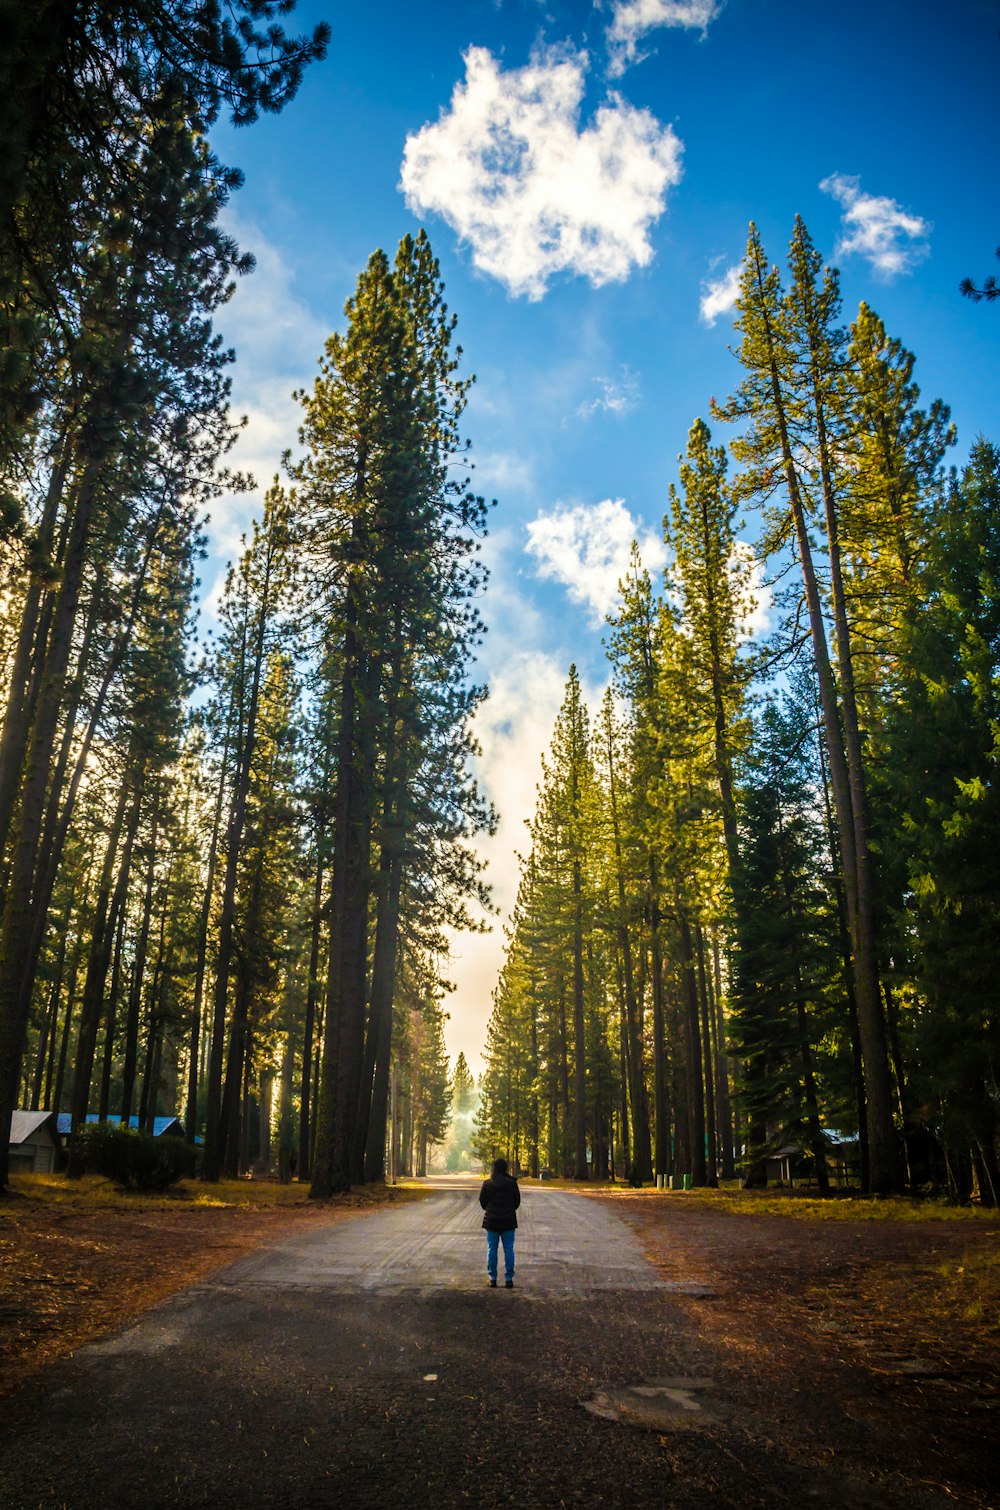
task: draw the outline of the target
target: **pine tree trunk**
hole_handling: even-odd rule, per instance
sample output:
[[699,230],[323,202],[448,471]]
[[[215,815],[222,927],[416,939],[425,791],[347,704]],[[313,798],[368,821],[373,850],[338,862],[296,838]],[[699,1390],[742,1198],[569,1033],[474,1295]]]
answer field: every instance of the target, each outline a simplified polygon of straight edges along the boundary
[[620,1140],[623,1155],[624,1177],[631,1187],[638,1188],[642,1181],[633,1176],[629,1127],[629,1107],[630,1089],[633,1079],[630,1061],[628,1025],[620,940],[615,941],[620,945],[615,950],[615,970],[618,1004],[618,1017],[620,1101],[619,1112]]
[[828,649],[822,603],[786,415],[780,375],[770,323],[763,315],[769,345],[770,377],[775,419],[779,433],[786,484],[802,572],[821,701],[842,860],[866,1091],[871,1190],[879,1194],[895,1192],[900,1186],[889,1086],[888,1064],[874,944],[870,870],[863,813],[860,818],[865,847],[859,863],[857,814],[853,810],[852,785],[841,727],[841,715]]
[[623,976],[625,1021],[622,1028],[627,1040],[628,1094],[632,1119],[630,1182],[635,1187],[652,1178],[651,1141],[643,1072],[643,1058],[634,975],[631,938],[628,927],[627,902],[617,797],[617,777],[612,736],[609,728],[607,742],[609,796],[612,824],[618,909],[617,932]]
[[684,1009],[684,1031],[686,1082],[690,1147],[690,1169],[693,1186],[700,1187],[707,1183],[705,1139],[705,1095],[701,1045],[700,1019],[691,927],[683,909],[678,907],[682,955],[681,968]]
[[303,1044],[300,1089],[298,1164],[299,1180],[304,1181],[310,1178],[312,1161],[312,1084],[318,1056],[314,1054],[314,1039],[316,1031],[316,1014],[319,986],[319,968],[321,941],[324,864],[321,840],[318,835],[311,928],[309,964],[305,1016],[303,1031]]
[[83,938],[78,938],[75,946],[67,993],[66,1006],[60,1042],[54,1089],[50,1108],[57,1113],[63,1109],[63,1093],[76,990],[83,950]]
[[562,1176],[567,1177],[571,1175],[568,1152],[568,1130],[570,1105],[568,1039],[566,1013],[566,984],[564,976],[560,973],[559,984],[559,1041],[558,1045],[559,1059],[559,1168]]
[[669,1102],[667,1090],[667,1071],[665,1017],[660,939],[660,917],[657,873],[655,859],[651,854],[649,859],[650,881],[650,941],[653,1008],[653,1059],[654,1093],[655,1149],[654,1163],[656,1177],[667,1176],[671,1166],[670,1147]]
[[405,842],[403,804],[407,776],[405,734],[398,727],[404,679],[404,642],[401,605],[394,605],[383,727],[383,799],[379,838],[380,854],[375,896],[376,923],[372,962],[370,1005],[352,1150],[352,1179],[359,1181],[384,1181],[385,1126],[387,1111],[401,889],[403,877],[402,847]]
[[321,1199],[350,1188],[351,1157],[363,1062],[371,822],[371,796],[378,673],[365,654],[356,630],[356,611],[351,601],[346,612],[333,836],[330,911],[330,939],[326,1000],[326,1024],[320,1093],[317,1111],[311,1196]]
[[105,1041],[100,1089],[98,1114],[101,1121],[108,1120],[110,1108],[110,1090],[113,1068],[117,1015],[117,1006],[120,996],[123,951],[126,919],[126,910],[123,905],[119,911],[106,1015]]
[[[30,579],[22,608],[17,642],[9,674],[8,695],[0,741],[0,856],[4,852],[14,815],[33,718],[30,702],[33,665],[47,643],[47,633],[41,634],[42,606],[45,596],[40,577],[34,574]],[[39,552],[45,554],[50,551],[54,542],[57,513],[66,483],[71,456],[69,444],[63,439],[59,457],[51,473],[37,535]]]
[[714,1189],[718,1184],[718,1142],[716,1120],[716,1099],[715,1080],[720,1068],[713,1062],[711,1018],[709,995],[705,964],[703,934],[700,924],[695,923],[693,931],[697,957],[697,982],[701,1023],[702,1064],[704,1075],[705,1136],[706,1156],[706,1183]]
[[123,1092],[120,1116],[123,1125],[127,1125],[131,1115],[138,1067],[140,1014],[151,925],[154,880],[160,812],[160,792],[157,790],[151,818],[151,831],[144,883],[143,904],[133,963],[133,975],[127,1012],[123,1070]]
[[293,1036],[290,1030],[286,1035],[284,1052],[282,1057],[279,1111],[278,1177],[281,1184],[290,1184],[295,1167],[295,1144],[293,1126],[293,1109],[294,1049]]
[[46,1064],[52,1055],[50,1047],[55,1038],[58,1009],[65,965],[66,951],[66,929],[61,932],[53,980],[39,1042],[31,1101],[31,1110],[40,1110]]
[[109,836],[96,899],[87,969],[81,1007],[74,1078],[71,1096],[72,1130],[67,1176],[81,1177],[83,1165],[78,1146],[78,1135],[86,1122],[92,1078],[94,1057],[103,1001],[104,988],[110,963],[117,918],[110,917],[112,889],[119,847],[130,795],[127,784],[122,784]]
[[273,1074],[262,1066],[258,1079],[259,1127],[259,1151],[258,1162],[265,1172],[269,1170],[271,1165],[271,1123],[273,1088]]
[[856,908],[854,962],[859,1002],[866,1003],[861,1017],[872,1187],[876,1193],[890,1193],[903,1188],[894,1122],[888,1043],[879,982],[874,880],[871,856],[867,787],[857,703],[851,635],[843,580],[837,504],[833,486],[823,404],[814,374],[815,415],[824,500],[842,725],[847,762],[854,836]]
[[806,1121],[809,1145],[813,1155],[818,1187],[823,1194],[828,1194],[830,1186],[825,1143],[820,1122],[817,1090],[812,1061],[812,1053],[809,1037],[808,1022],[799,970],[796,965],[795,972],[796,1006],[800,1053],[802,1067],[804,1095],[807,1112]]
[[719,1131],[722,1180],[728,1181],[735,1177],[735,1136],[730,1088],[730,1068],[728,1054],[721,982],[720,948],[717,938],[712,939],[712,968],[710,972],[710,989],[714,1028],[714,1049],[716,1064],[717,1124]]
[[[251,987],[247,962],[241,961],[237,970],[237,984],[229,1033],[225,1078],[220,1113],[220,1125],[218,1135],[223,1177],[233,1179],[240,1171],[241,1113],[247,1056],[248,1030]],[[251,908],[250,919],[255,914]]]
[[232,728],[232,705],[231,701],[227,718],[206,870],[204,890],[198,923],[195,979],[189,1033],[189,1054],[187,1100],[185,1116],[185,1130],[188,1141],[194,1146],[198,1129],[199,1099],[199,1074],[209,931],[214,893]]
[[537,1005],[533,982],[530,994],[531,1008],[531,1056],[532,1076],[530,1132],[531,1142],[530,1175],[534,1178],[538,1179],[540,1171],[540,1103],[538,1087],[538,1053],[539,1047]]
[[860,1178],[863,1191],[870,1188],[868,1149],[868,1126],[863,1065],[843,883],[835,822],[832,809],[823,739],[818,739],[818,749],[826,828],[836,906],[839,948],[843,964],[845,993],[852,1058],[852,1075],[858,1123]]
[[367,1080],[363,1082],[362,1101],[367,1104],[359,1108],[359,1137],[363,1125],[365,1137],[362,1177],[370,1182],[382,1182],[386,1176],[384,1166],[395,983],[403,861],[397,850],[390,848],[384,855],[384,875],[380,864],[380,891],[372,969],[371,1007],[368,1034],[371,1045],[371,1092],[367,1092]]
[[95,458],[85,467],[79,490],[41,678],[38,702],[25,749],[25,773],[12,843],[12,854],[0,934],[0,1189],[7,1188],[11,1118],[17,1096],[21,1062],[28,1021],[28,1000],[23,989],[25,965],[30,955],[34,918],[32,899],[51,765],[70,654],[101,462]]
[[575,1153],[574,1166],[574,1179],[584,1181],[588,1180],[587,1145],[586,1054],[584,1000],[582,884],[582,868],[579,860],[575,860],[573,867],[573,978]]
[[[205,1140],[201,1176],[206,1183],[218,1180],[222,1163],[226,1123],[222,1106],[222,1082],[225,1047],[226,1014],[233,957],[237,883],[257,733],[257,725],[270,602],[269,591],[273,552],[269,543],[262,591],[253,629],[253,644],[249,657],[249,698],[243,723],[241,706],[237,715],[237,765],[226,838],[226,863],[220,908],[213,1002],[212,1034],[207,1091]],[[245,620],[242,685],[246,687],[246,624]]]
[[160,1017],[154,1011],[151,1015],[147,1038],[137,1118],[138,1127],[142,1131],[152,1134],[156,1105],[156,1082],[158,1078],[158,1054],[161,1025]]

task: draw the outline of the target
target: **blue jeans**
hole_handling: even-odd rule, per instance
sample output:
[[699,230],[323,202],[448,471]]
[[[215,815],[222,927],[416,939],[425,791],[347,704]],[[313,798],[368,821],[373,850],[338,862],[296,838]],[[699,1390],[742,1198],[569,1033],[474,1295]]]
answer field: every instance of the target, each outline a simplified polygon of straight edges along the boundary
[[515,1229],[503,1232],[487,1231],[487,1266],[489,1278],[497,1280],[498,1268],[498,1247],[502,1240],[505,1264],[505,1280],[512,1280],[514,1275],[514,1251]]

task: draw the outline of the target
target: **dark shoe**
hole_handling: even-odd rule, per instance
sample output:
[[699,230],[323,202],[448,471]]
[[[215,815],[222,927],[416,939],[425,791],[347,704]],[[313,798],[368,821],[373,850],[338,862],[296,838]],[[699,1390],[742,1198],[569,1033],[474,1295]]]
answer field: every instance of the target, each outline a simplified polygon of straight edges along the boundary
[[497,1287],[497,1279],[489,1279],[489,1287],[493,1288]]
[[505,1282],[505,1288],[510,1289],[514,1289],[514,1283],[513,1279],[507,1279]]

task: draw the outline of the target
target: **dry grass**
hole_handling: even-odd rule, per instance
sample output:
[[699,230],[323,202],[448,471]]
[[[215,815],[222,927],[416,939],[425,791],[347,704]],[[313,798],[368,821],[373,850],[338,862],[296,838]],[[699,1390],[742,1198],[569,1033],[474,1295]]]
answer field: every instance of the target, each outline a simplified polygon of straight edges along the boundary
[[1000,1243],[991,1251],[969,1250],[961,1254],[958,1261],[954,1260],[938,1265],[935,1271],[940,1280],[938,1292],[940,1299],[938,1308],[942,1315],[959,1314],[963,1320],[979,1325],[987,1335],[1000,1335]]
[[[23,1200],[30,1206],[56,1211],[123,1211],[131,1212],[176,1210],[180,1208],[258,1211],[315,1207],[306,1184],[282,1184],[273,1180],[231,1180],[206,1185],[194,1180],[181,1182],[163,1192],[126,1192],[113,1182],[94,1174],[73,1181],[59,1175],[14,1175],[10,1181],[11,1199],[0,1205],[0,1213],[13,1214]],[[396,1199],[416,1198],[421,1192],[417,1185],[404,1184],[391,1189],[382,1185],[356,1187],[349,1195],[333,1198],[338,1207],[366,1206]]]
[[523,1178],[520,1184],[549,1189],[567,1190],[586,1195],[626,1198],[716,1211],[735,1216],[785,1216],[808,1221],[843,1221],[972,1222],[1000,1227],[1000,1212],[973,1206],[959,1206],[936,1200],[918,1200],[905,1197],[866,1197],[856,1193],[835,1193],[828,1197],[793,1189],[748,1190],[728,1185],[715,1190],[668,1191],[646,1186],[638,1190],[620,1183],[591,1184],[565,1180],[541,1181]]

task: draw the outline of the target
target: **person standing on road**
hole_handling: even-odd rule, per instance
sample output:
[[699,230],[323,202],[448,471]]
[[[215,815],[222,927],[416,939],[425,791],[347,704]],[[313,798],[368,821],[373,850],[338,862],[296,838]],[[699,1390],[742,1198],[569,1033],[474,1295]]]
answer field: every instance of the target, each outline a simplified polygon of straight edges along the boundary
[[479,1198],[480,1206],[485,1210],[482,1225],[487,1235],[487,1265],[490,1287],[497,1287],[498,1265],[498,1247],[502,1240],[505,1264],[505,1288],[514,1288],[514,1244],[517,1221],[516,1211],[520,1204],[520,1191],[517,1181],[509,1175],[507,1162],[503,1157],[494,1161],[491,1177],[483,1182]]

